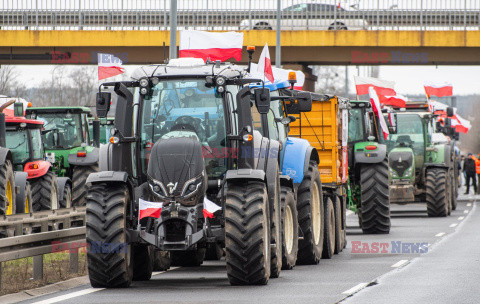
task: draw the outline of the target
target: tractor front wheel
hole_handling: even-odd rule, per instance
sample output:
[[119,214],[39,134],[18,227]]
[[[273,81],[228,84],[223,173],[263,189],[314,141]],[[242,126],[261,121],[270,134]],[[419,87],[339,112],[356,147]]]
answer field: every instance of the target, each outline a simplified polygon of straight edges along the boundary
[[15,198],[16,200],[15,193],[15,186],[13,168],[11,161],[6,160],[3,166],[0,167],[0,215],[10,215],[16,213]]
[[427,209],[427,213],[429,217],[443,217],[447,216],[449,207],[448,208],[449,200],[449,192],[447,178],[448,177],[447,170],[443,168],[431,168],[427,169],[426,184],[426,193]]
[[32,207],[33,211],[52,210],[58,209],[59,205],[58,197],[57,192],[57,177],[51,170],[41,177],[30,180],[33,196]]
[[91,166],[75,166],[73,169],[72,181],[73,183],[73,192],[72,190],[73,197],[72,202],[73,206],[84,206],[86,203],[86,197],[87,189],[86,180],[90,174],[98,171],[98,165],[93,165]]

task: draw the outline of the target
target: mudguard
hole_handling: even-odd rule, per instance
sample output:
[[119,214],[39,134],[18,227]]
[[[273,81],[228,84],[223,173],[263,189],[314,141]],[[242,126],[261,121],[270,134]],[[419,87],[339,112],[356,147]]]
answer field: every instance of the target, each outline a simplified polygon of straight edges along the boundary
[[24,207],[25,197],[26,193],[25,193],[27,181],[28,174],[25,172],[19,171],[15,171],[14,174],[15,185],[17,193],[16,194],[16,214],[21,214],[25,213],[25,205]]
[[112,151],[111,146],[112,148],[112,143],[109,143],[105,144],[101,144],[99,150],[99,161],[98,159],[99,167],[99,171],[109,171],[111,167],[110,163]]
[[[271,194],[275,192],[275,187],[277,180],[279,172],[280,174],[279,167],[279,157],[280,145],[278,141],[274,140],[269,140],[269,144],[268,153],[266,161],[267,163],[266,172],[267,188],[269,195],[270,204],[273,208],[275,201],[275,197]],[[280,189],[277,190],[280,191]]]
[[92,173],[87,177],[86,183],[89,185],[96,183],[107,182],[120,182],[127,183],[128,178],[128,174],[126,172],[118,171],[101,171],[103,172],[98,172]]
[[68,162],[70,165],[77,166],[82,166],[93,165],[97,163],[98,163],[99,157],[99,150],[98,148],[94,148],[91,152],[87,153],[85,157],[78,157],[76,153],[70,154],[68,157]]
[[280,185],[283,187],[288,187],[294,190],[294,186],[293,179],[286,175],[280,175]]
[[4,165],[7,159],[12,160],[12,157],[11,152],[8,148],[2,147],[0,147],[0,166]]
[[313,148],[307,140],[298,138],[288,137],[284,148],[282,168],[282,175],[286,175],[293,179],[293,183],[298,184],[302,182],[304,177],[304,173],[308,168],[308,164],[312,156],[318,163],[318,154],[315,148]]
[[64,190],[64,189],[67,184],[71,186],[70,187],[72,186],[72,182],[71,182],[70,178],[66,177],[57,177],[57,183],[58,199],[59,201],[63,200]]
[[362,149],[358,150],[357,149],[357,145],[355,145],[355,155],[354,160],[355,158],[355,163],[379,163],[384,161],[387,155],[387,148],[385,144],[380,144],[373,142],[370,144],[373,145],[377,146],[377,149],[372,151]]

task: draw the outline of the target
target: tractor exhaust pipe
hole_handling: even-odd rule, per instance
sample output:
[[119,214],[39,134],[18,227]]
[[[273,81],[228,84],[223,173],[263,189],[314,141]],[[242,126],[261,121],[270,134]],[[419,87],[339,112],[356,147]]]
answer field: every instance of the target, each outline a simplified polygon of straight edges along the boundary
[[100,147],[100,122],[98,119],[94,119],[92,123],[93,135],[93,145],[96,147]]

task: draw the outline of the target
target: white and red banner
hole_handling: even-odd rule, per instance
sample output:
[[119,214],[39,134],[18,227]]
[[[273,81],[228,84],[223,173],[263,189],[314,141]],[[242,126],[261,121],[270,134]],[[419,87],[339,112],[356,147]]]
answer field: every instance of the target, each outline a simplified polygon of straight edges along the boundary
[[[298,90],[302,90],[303,86],[305,82],[305,75],[302,71],[296,70],[291,70],[287,69],[277,68],[273,66],[272,68],[273,74],[275,80],[275,84],[285,82],[287,82],[286,86],[288,86],[288,76],[289,72],[295,72],[296,74],[297,81],[294,85],[294,89]],[[263,76],[265,75],[257,73],[258,66],[256,63],[251,63],[251,73],[252,77],[261,78],[265,77]],[[267,81],[266,84],[267,85],[271,82]]]
[[257,67],[257,72],[262,75],[272,83],[275,81],[274,76],[272,68],[270,56],[268,46],[268,44],[266,43],[260,56],[259,61]]
[[383,133],[385,140],[387,140],[389,133],[388,127],[386,123],[385,119],[382,113],[380,103],[378,96],[374,87],[370,87],[369,90],[369,94],[372,106],[372,108],[379,121],[381,129]]
[[214,218],[214,213],[217,211],[221,210],[221,207],[217,205],[213,202],[209,200],[209,199],[205,197],[204,199],[203,206],[203,214],[205,218]]
[[212,61],[219,60],[223,62],[233,57],[236,61],[241,61],[243,42],[243,33],[231,32],[212,32],[189,30],[180,30],[179,49],[179,58],[186,57],[202,58],[205,62],[208,58]]
[[467,134],[471,127],[471,122],[461,117],[460,115],[456,114],[452,118],[452,126],[455,127],[455,131],[458,132]]
[[428,97],[433,96],[441,97],[448,96],[452,96],[453,94],[453,88],[452,84],[448,83],[444,82],[446,83],[425,83],[424,86],[426,94]]
[[437,111],[445,111],[445,114],[448,107],[447,105],[437,101],[431,100],[428,101],[429,110],[431,113],[435,113]]
[[395,122],[394,114],[392,113],[388,113],[388,119],[391,126],[394,127],[396,126],[396,120]]
[[402,107],[402,108],[406,107],[406,103],[408,100],[408,98],[404,96],[400,95],[388,96],[384,96],[380,94],[378,94],[380,103],[383,105],[387,105],[397,107]]
[[369,87],[373,87],[378,95],[389,96],[395,96],[396,92],[394,89],[395,82],[369,77],[364,77],[354,76],[354,79],[356,87],[357,95],[365,95],[369,94]]
[[159,202],[152,202],[144,200],[140,198],[139,201],[139,219],[145,218],[146,217],[159,218],[161,213],[161,210],[163,206],[163,203]]
[[122,60],[112,54],[98,53],[98,80],[102,80],[111,77],[119,75],[124,73],[125,71],[122,65],[123,65]]

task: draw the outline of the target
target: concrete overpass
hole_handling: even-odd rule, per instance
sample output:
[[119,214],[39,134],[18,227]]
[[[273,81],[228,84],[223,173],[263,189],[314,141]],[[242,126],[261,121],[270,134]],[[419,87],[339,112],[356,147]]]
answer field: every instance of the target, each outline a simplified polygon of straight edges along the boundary
[[[473,65],[480,64],[480,31],[365,31],[281,31],[282,53],[282,64],[319,65]],[[168,54],[169,38],[169,31],[93,31],[66,30],[60,31],[0,30],[0,64],[96,64],[95,52],[117,53],[127,64],[143,64],[163,62],[164,53]],[[267,42],[270,48],[271,58],[275,59],[275,31],[264,30],[245,31],[244,45],[254,45],[260,48]],[[259,50],[255,56],[261,55]],[[246,53],[242,60],[247,59]]]

